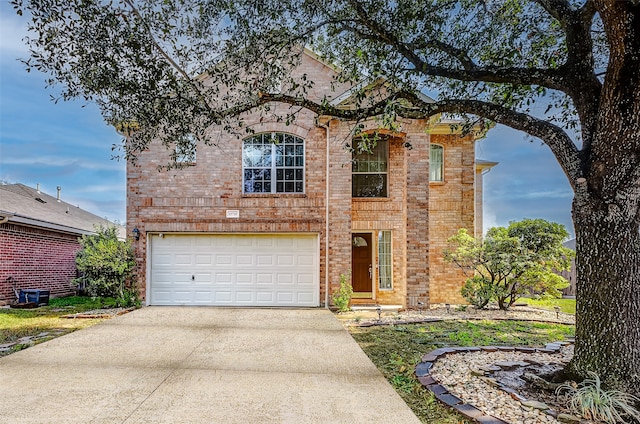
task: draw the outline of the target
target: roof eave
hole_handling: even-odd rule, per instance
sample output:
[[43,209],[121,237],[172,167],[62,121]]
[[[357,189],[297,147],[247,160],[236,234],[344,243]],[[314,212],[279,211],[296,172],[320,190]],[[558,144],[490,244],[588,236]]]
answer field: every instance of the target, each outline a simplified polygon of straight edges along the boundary
[[[5,223],[13,223],[31,227],[40,228],[55,231],[62,233],[77,235],[87,235],[94,234],[94,231],[92,231],[76,228],[54,223],[31,218],[17,214],[12,214]],[[0,213],[0,217],[4,215],[4,213]]]

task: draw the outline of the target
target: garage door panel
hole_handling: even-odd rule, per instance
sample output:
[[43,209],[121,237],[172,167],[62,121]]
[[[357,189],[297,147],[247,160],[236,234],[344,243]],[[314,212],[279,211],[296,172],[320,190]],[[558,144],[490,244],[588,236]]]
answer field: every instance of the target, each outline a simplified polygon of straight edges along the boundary
[[310,274],[297,274],[296,276],[297,278],[296,283],[299,285],[313,285],[314,283],[314,275]]
[[200,304],[208,304],[210,303],[212,299],[212,295],[211,291],[196,291],[194,294],[194,301]]
[[293,293],[289,292],[277,292],[277,302],[280,303],[291,303],[294,301],[294,297]]
[[191,238],[179,237],[175,237],[167,236],[169,237],[164,237],[168,240],[170,238],[172,239],[173,243],[172,243],[174,247],[189,248],[190,248],[192,244],[195,241]]
[[214,295],[215,297],[215,303],[219,304],[223,303],[232,304],[233,296],[232,292],[230,291],[217,290]]
[[256,265],[259,266],[271,266],[274,264],[274,260],[273,255],[256,255]]
[[236,255],[236,264],[239,266],[253,266],[255,263],[254,258],[255,257],[251,255],[240,254]]
[[212,255],[205,255],[199,254],[195,256],[195,264],[198,265],[211,265],[213,262]]
[[192,274],[189,274],[176,272],[175,274],[174,272],[174,279],[175,283],[180,284],[190,284],[193,282],[192,278]]
[[256,302],[259,304],[273,304],[274,302],[273,292],[256,292]]
[[259,285],[272,285],[274,282],[273,274],[262,273],[258,273],[257,275],[256,273],[256,284]]
[[158,272],[154,273],[154,278],[155,282],[159,284],[164,283],[171,283],[174,279],[174,274],[170,272]]
[[232,273],[216,273],[215,275],[215,279],[214,283],[217,285],[227,285],[232,284],[233,280],[233,276]]
[[193,263],[193,259],[192,255],[186,254],[176,254],[175,257],[175,264],[176,266],[185,265],[190,265]]
[[295,256],[293,255],[277,255],[277,262],[278,266],[294,266],[295,264]]
[[249,305],[253,303],[254,303],[254,293],[251,291],[236,291],[236,301],[239,303],[247,304]]
[[297,302],[303,304],[307,304],[313,301],[314,296],[312,292],[308,292],[306,293],[298,293],[298,295]]
[[212,283],[212,274],[210,273],[197,273],[193,276],[195,277],[194,282],[196,284],[206,284],[208,285]]
[[253,274],[238,273],[237,275],[236,273],[236,283],[239,285],[249,285],[253,284]]
[[163,238],[151,235],[149,248],[151,264],[150,281],[150,304],[268,306],[319,306],[319,259],[317,234],[294,234],[174,235],[165,234]]
[[185,291],[187,290],[177,290],[173,291],[173,297],[176,301],[178,304],[191,303],[193,293],[191,290]]
[[315,259],[313,255],[298,255],[297,258],[297,264],[300,266],[305,267],[309,267],[314,265]]
[[278,274],[277,277],[277,283],[279,286],[284,285],[293,285],[294,283],[294,276],[291,274]]
[[215,256],[215,264],[218,266],[232,265],[233,263],[233,256],[231,255],[226,255],[220,254]]

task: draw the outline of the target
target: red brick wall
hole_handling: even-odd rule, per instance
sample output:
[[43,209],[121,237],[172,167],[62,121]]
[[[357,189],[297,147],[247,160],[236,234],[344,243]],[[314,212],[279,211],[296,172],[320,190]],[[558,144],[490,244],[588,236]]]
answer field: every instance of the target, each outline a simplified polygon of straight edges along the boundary
[[16,289],[40,289],[49,290],[52,298],[72,294],[71,281],[76,275],[75,254],[79,249],[78,236],[59,233],[42,229],[38,229],[11,224],[0,224],[0,303],[8,303],[14,301],[13,285],[7,282],[8,277],[14,277]]
[[437,134],[431,136],[431,142],[444,147],[444,182],[430,182],[429,217],[429,260],[431,273],[430,278],[430,303],[466,303],[459,292],[467,277],[458,267],[444,261],[443,252],[448,246],[447,239],[454,235],[459,228],[467,228],[472,235],[476,225],[474,216],[476,191],[475,186],[475,143],[471,136],[461,137],[457,135],[441,135]]
[[[401,133],[390,145],[390,198],[382,200],[351,200],[351,154],[343,145],[353,142],[353,123],[329,119],[329,141],[324,128],[318,126],[314,114],[302,110],[293,124],[286,125],[267,114],[248,113],[243,116],[245,125],[257,133],[274,131],[294,134],[305,140],[305,194],[258,195],[242,193],[242,142],[234,135],[228,135],[223,126],[211,126],[209,135],[216,145],[198,144],[196,164],[181,170],[158,171],[158,166],[167,164],[170,154],[161,143],[155,143],[139,155],[136,165],[129,164],[127,172],[127,215],[128,235],[135,226],[141,230],[143,237],[135,243],[138,265],[138,285],[143,298],[146,294],[146,233],[291,232],[318,233],[320,242],[320,300],[325,301],[325,278],[328,274],[330,294],[339,286],[339,275],[351,270],[351,231],[369,231],[375,236],[379,230],[393,230],[393,291],[376,291],[375,298],[382,303],[400,304],[415,309],[418,301],[436,303],[446,299],[459,299],[460,278],[453,268],[441,262],[442,250],[447,238],[462,226],[474,229],[474,148],[472,138],[430,133],[426,121],[406,120],[402,122]],[[331,69],[305,56],[297,72],[306,74],[316,82],[312,96],[339,95],[346,87],[332,89]],[[445,184],[429,184],[429,140],[445,146]],[[329,211],[329,243],[325,245],[325,217],[327,202]],[[292,112],[289,106],[273,105],[271,112],[284,114]],[[327,140],[329,145],[329,191],[326,190],[326,164]],[[227,219],[224,212],[229,209],[239,210],[240,218]],[[378,122],[371,120],[364,123],[367,130],[377,128]],[[401,144],[406,141],[414,147],[409,150]],[[328,248],[329,264],[324,265]]]
[[427,304],[432,302],[430,294],[430,276],[432,272],[429,254],[431,243],[431,235],[429,231],[431,214],[430,203],[432,194],[429,188],[429,157],[430,148],[429,141],[432,137],[424,131],[426,121],[412,121],[411,125],[407,126],[408,132],[407,142],[411,143],[412,149],[407,151],[407,231],[406,244],[407,254],[406,258],[407,268],[407,308],[414,309],[418,307],[418,301]]

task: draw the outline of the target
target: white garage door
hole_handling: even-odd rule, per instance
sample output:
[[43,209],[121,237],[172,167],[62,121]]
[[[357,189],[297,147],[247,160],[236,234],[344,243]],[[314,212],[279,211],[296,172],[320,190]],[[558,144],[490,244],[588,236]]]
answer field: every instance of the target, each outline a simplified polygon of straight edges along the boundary
[[319,256],[317,234],[276,234],[174,235],[165,234],[163,238],[154,234],[150,239],[150,258],[149,305],[222,305],[245,306],[319,306]]

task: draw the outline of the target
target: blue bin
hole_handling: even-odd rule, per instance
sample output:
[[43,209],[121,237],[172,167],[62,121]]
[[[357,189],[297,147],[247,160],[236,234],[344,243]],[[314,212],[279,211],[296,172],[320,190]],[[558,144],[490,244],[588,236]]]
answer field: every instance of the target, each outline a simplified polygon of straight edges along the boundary
[[19,296],[19,303],[35,303],[39,306],[48,305],[50,294],[49,290],[21,290]]

